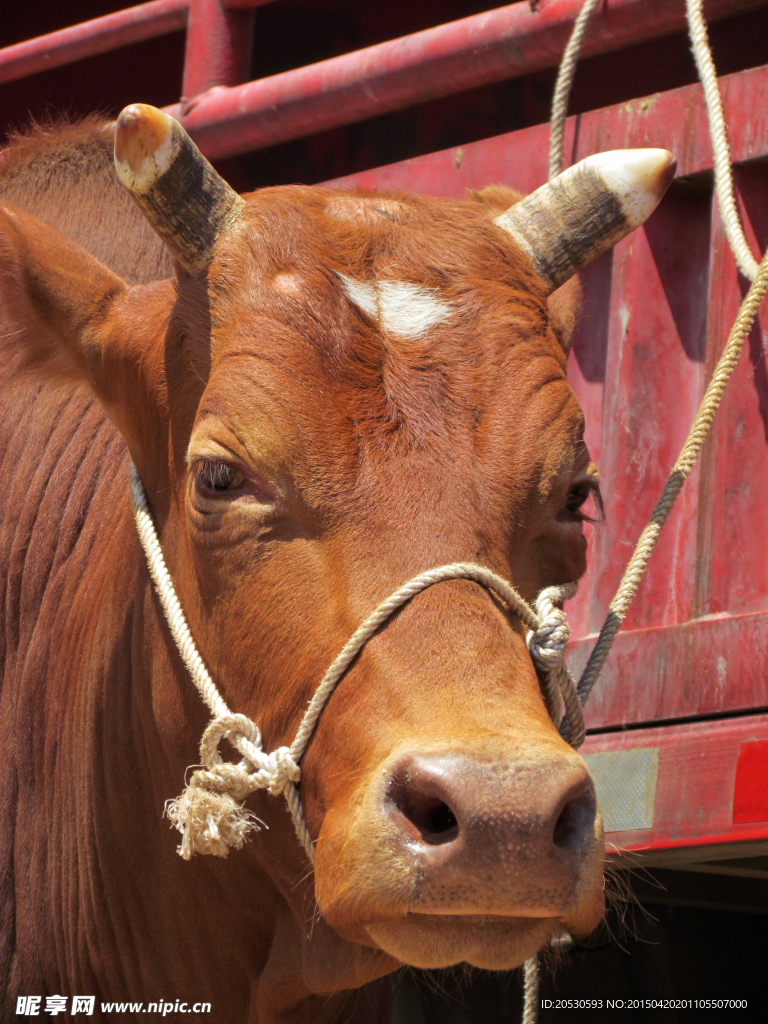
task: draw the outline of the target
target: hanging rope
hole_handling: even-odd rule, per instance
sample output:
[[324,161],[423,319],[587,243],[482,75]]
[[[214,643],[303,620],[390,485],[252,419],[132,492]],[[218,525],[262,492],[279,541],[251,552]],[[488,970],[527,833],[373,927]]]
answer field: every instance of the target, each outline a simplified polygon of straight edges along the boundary
[[730,153],[719,87],[702,8],[702,0],[686,0],[686,10],[693,52],[705,98],[714,163],[715,187],[720,212],[729,244],[742,274],[753,282],[758,271],[758,264],[754,258],[745,237],[735,204]]
[[[739,268],[753,283],[743,302],[723,353],[707,389],[682,453],[674,467],[648,524],[643,531],[628,565],[577,688],[582,707],[592,689],[637,589],[658,536],[697,458],[722,396],[766,291],[765,258],[759,269],[747,244],[735,205],[730,155],[720,93],[702,11],[702,0],[686,0],[690,38],[705,97],[715,166],[716,193],[727,238]],[[572,84],[577,60],[587,26],[598,0],[585,0],[575,22],[561,62],[552,103],[549,172],[551,177],[562,170],[564,129],[570,88]]]
[[551,109],[551,124],[549,166],[549,181],[562,172],[564,160],[563,148],[565,123],[567,115],[568,101],[582,44],[591,16],[601,0],[585,0],[576,18],[559,67]]
[[524,986],[522,1024],[536,1024],[538,1014],[540,979],[540,970],[538,956],[534,956],[525,961],[523,968]]

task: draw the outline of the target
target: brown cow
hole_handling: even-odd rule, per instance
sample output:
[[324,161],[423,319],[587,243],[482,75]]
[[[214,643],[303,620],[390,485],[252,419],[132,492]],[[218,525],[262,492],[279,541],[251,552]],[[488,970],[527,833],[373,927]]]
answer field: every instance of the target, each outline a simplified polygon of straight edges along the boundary
[[[240,202],[164,114],[139,106],[124,113],[118,127],[118,167],[140,208],[176,257],[176,273],[165,281],[161,251],[104,177],[104,131],[92,125],[19,142],[6,153],[0,189],[17,206],[0,213],[0,298],[3,318],[2,471],[3,684],[0,855],[3,947],[0,974],[9,1016],[18,995],[93,994],[100,1000],[211,1002],[210,1022],[387,1021],[390,973],[399,965],[514,968],[562,928],[588,933],[602,915],[602,831],[585,762],[560,737],[545,708],[520,622],[475,582],[443,582],[413,599],[370,641],[335,690],[302,762],[301,799],[317,855],[313,874],[281,800],[261,791],[247,801],[265,827],[230,858],[179,858],[163,805],[178,794],[208,718],[170,637],[137,538],[127,494],[130,458],[141,474],[176,589],[205,662],[230,706],[260,724],[268,750],[290,742],[307,701],[332,658],[377,602],[424,568],[465,559],[494,568],[531,601],[544,586],[576,580],[585,569],[582,503],[598,485],[582,440],[582,414],[565,378],[565,359],[575,315],[574,289],[552,290],[648,214],[672,176],[666,155],[576,174],[509,209],[515,195],[497,188],[463,201],[294,187],[266,189]],[[62,234],[21,209],[41,212]]]

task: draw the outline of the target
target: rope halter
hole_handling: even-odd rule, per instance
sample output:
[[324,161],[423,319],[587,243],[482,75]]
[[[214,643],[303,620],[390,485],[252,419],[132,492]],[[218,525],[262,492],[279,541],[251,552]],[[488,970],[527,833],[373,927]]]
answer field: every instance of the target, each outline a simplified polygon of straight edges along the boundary
[[[576,583],[543,589],[532,608],[507,581],[486,567],[470,563],[453,563],[422,572],[387,597],[355,631],[327,670],[308,705],[292,744],[265,753],[260,728],[245,715],[232,713],[218,691],[197,651],[167,569],[139,474],[131,464],[131,497],[137,528],[150,573],[172,635],[188,671],[213,717],[202,737],[200,748],[201,767],[194,771],[182,795],[167,804],[166,813],[183,838],[178,853],[187,860],[197,853],[226,857],[230,848],[240,849],[259,821],[242,803],[250,793],[262,789],[286,799],[298,838],[313,864],[314,848],[307,828],[297,785],[301,778],[300,762],[324,707],[341,677],[365,644],[392,615],[418,593],[439,582],[462,579],[474,581],[495,595],[527,626],[526,642],[542,686],[546,705],[553,722],[559,720],[561,700],[565,710],[559,732],[576,748],[585,738],[582,710],[574,681],[564,661],[569,629],[561,603],[576,594]],[[225,737],[242,757],[237,764],[223,761],[218,747]]]

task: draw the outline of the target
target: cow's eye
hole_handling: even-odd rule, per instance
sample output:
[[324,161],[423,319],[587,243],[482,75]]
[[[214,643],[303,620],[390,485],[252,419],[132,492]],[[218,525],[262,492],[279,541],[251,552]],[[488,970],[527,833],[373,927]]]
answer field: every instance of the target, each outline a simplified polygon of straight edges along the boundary
[[571,512],[577,512],[586,503],[593,489],[587,484],[579,484],[571,489],[566,500],[566,507]]
[[[602,521],[604,515],[602,499],[599,486],[596,481],[583,481],[573,486],[570,490],[566,499],[565,506],[567,513],[577,520],[595,523]],[[582,508],[590,497],[592,496],[596,510],[596,516],[590,515],[582,511]]]
[[199,491],[209,495],[213,493],[219,494],[236,490],[243,485],[245,478],[241,471],[227,462],[207,459],[200,459],[196,465],[196,483]]

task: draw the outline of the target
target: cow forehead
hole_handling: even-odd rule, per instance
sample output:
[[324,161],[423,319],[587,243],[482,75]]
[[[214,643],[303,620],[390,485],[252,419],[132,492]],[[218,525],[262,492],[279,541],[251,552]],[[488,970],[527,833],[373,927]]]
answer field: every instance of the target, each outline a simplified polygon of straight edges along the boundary
[[[206,408],[215,409],[218,422],[229,421],[247,446],[251,437],[260,459],[278,421],[282,424],[281,445],[301,454],[300,461],[316,463],[321,452],[325,466],[315,465],[310,475],[336,467],[346,493],[363,462],[372,480],[385,480],[392,464],[402,473],[404,451],[411,466],[419,465],[420,453],[434,465],[468,480],[480,455],[498,463],[501,477],[524,460],[526,484],[535,487],[545,462],[556,463],[544,476],[555,478],[561,461],[568,464],[580,432],[580,411],[565,382],[563,352],[548,329],[544,289],[520,254],[508,246],[479,204],[411,196],[349,195],[302,187],[264,190],[249,199],[243,226],[215,261],[210,273],[213,338],[211,372],[197,422],[202,425]],[[349,460],[350,451],[363,455],[362,463]]]
[[[214,348],[227,348],[243,334],[265,330],[268,319],[288,326],[297,338],[310,340],[316,351],[332,350],[333,361],[347,355],[356,363],[363,352],[378,350],[378,361],[403,355],[404,349],[388,351],[389,339],[421,341],[411,353],[420,358],[437,347],[458,367],[458,350],[474,347],[478,332],[484,332],[484,353],[506,348],[518,338],[540,336],[546,345],[546,299],[542,282],[535,276],[527,260],[492,222],[482,203],[415,196],[335,193],[321,188],[285,187],[263,190],[248,198],[242,223],[221,242],[208,277],[211,322],[214,328]],[[448,357],[449,339],[456,351]]]
[[491,220],[498,208],[477,200],[455,200],[396,193],[336,192],[316,187],[284,186],[262,190],[247,197],[241,225],[219,244],[219,265],[228,277],[254,282],[272,279],[282,273],[295,273],[310,279],[319,271],[343,273],[354,279],[367,280],[379,278],[398,280],[433,289],[486,280],[502,282],[535,298],[541,305],[545,300],[543,284],[532,271],[528,259]]

